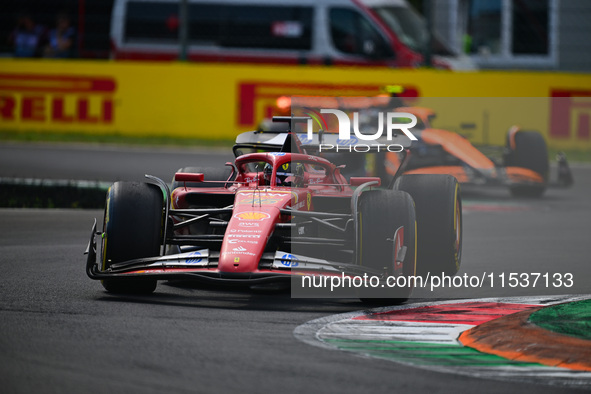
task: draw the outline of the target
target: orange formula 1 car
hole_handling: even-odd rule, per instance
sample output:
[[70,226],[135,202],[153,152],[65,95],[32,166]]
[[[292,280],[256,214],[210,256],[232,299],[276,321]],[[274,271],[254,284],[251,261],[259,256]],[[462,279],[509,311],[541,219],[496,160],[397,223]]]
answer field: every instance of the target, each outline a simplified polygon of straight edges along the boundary
[[[410,113],[416,116],[419,121],[413,131],[418,140],[413,142],[410,157],[405,161],[403,170],[405,174],[451,174],[462,184],[485,185],[507,185],[513,195],[524,197],[539,197],[544,193],[549,183],[549,163],[547,147],[543,137],[538,131],[525,131],[516,126],[511,127],[507,133],[505,147],[498,147],[498,159],[487,156],[462,136],[456,133],[431,127],[431,121],[436,116],[433,110],[421,107],[397,107],[397,111]],[[565,156],[561,153],[557,158],[559,167],[558,186],[569,186],[574,182]],[[400,166],[400,159],[396,153],[386,153],[385,168],[387,173],[394,174]]]

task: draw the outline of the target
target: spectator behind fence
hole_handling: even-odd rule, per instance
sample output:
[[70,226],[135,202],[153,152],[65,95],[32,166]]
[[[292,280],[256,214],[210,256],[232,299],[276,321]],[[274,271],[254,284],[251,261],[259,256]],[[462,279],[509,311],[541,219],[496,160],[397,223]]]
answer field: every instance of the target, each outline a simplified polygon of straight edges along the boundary
[[68,15],[64,13],[60,13],[57,17],[56,25],[55,29],[50,30],[48,37],[48,42],[44,52],[44,57],[55,58],[67,58],[72,56],[72,49],[74,41],[74,29],[70,24],[70,19]]
[[15,57],[35,57],[39,55],[41,41],[44,34],[44,29],[41,25],[36,25],[32,17],[27,13],[21,13],[17,19],[17,26],[12,32],[9,37],[9,42],[13,47]]

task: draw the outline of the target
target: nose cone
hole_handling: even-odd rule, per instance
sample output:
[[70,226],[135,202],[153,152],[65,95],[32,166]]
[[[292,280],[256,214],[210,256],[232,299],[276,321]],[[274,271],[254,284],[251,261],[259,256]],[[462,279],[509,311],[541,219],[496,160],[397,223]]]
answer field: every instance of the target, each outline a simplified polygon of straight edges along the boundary
[[241,273],[257,271],[261,259],[269,239],[273,234],[276,225],[280,220],[280,210],[289,206],[296,207],[299,200],[306,201],[306,199],[290,190],[268,190],[264,191],[252,190],[238,192],[235,199],[234,212],[228,224],[220,253],[218,268],[220,272],[231,273]]
[[228,225],[220,253],[218,268],[221,272],[249,272],[256,271],[269,237],[273,234],[274,228],[280,217],[280,209],[290,204],[291,198],[291,192],[249,190],[236,193],[234,213]]
[[258,269],[258,265],[269,238],[279,217],[279,209],[274,207],[260,207],[257,209],[249,207],[249,209],[236,212],[232,217],[228,225],[220,253],[218,267],[221,272],[251,272]]

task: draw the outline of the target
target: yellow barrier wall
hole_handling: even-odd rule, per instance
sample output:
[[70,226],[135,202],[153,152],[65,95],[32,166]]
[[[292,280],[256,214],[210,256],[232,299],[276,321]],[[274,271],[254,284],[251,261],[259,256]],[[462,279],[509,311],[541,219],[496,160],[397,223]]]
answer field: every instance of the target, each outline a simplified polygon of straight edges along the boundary
[[[545,134],[550,145],[559,148],[591,149],[589,117],[591,113],[591,75],[579,74],[508,72],[491,72],[456,73],[432,70],[411,70],[296,66],[274,67],[269,66],[93,61],[65,61],[0,59],[0,130],[68,131],[150,136],[163,135],[206,138],[233,138],[237,133],[255,128],[262,118],[269,115],[277,97],[283,95],[371,96],[379,93],[381,87],[387,84],[398,84],[422,97],[536,97],[528,101],[499,100],[486,110],[480,107],[481,100],[449,100],[448,106],[440,99],[432,105],[439,104],[437,125],[463,132],[461,125],[472,124],[467,133],[476,142],[501,143],[509,123],[518,123],[526,129],[538,129]],[[425,98],[417,104],[429,105]]]

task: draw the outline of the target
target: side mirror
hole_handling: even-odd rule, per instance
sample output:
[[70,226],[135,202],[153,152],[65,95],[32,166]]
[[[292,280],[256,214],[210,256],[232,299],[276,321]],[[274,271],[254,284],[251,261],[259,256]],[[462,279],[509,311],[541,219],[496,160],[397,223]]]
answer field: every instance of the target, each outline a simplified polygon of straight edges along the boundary
[[182,182],[204,182],[204,174],[202,173],[176,173],[175,176],[175,181]]
[[371,186],[380,186],[381,184],[381,178],[377,177],[351,177],[350,180],[350,185],[353,186],[359,186],[365,183],[370,182],[377,182],[377,184]]

